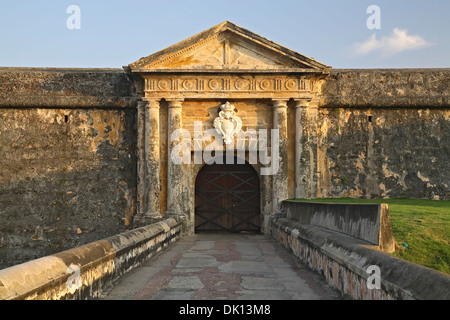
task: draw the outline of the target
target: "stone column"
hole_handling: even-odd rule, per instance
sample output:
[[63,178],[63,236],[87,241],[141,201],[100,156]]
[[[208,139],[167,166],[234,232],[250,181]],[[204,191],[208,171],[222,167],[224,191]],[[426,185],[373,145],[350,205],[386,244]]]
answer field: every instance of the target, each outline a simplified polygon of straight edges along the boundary
[[145,156],[145,127],[146,129],[145,120],[145,106],[149,103],[145,101],[139,101],[137,104],[137,214],[134,219],[139,221],[143,216],[145,212],[145,205],[146,201],[145,196],[146,171]]
[[172,216],[177,217],[184,216],[185,213],[182,211],[181,201],[182,203],[183,168],[183,164],[176,164],[171,157],[173,148],[180,142],[178,141],[172,141],[171,136],[174,131],[182,128],[182,104],[185,99],[179,98],[181,99],[167,99],[168,105],[168,151],[167,174],[167,208],[166,217]]
[[318,167],[318,138],[317,131],[318,105],[310,103],[306,109],[306,117],[309,124],[309,135],[308,139],[309,158],[309,162],[308,185],[308,191],[304,193],[306,194],[307,198],[318,198],[318,180],[319,176]]
[[138,213],[135,219],[136,223],[140,225],[150,223],[155,219],[161,218],[159,200],[160,193],[159,178],[160,169],[159,156],[159,99],[148,99],[144,98],[144,101],[138,102],[138,134],[137,138],[138,160],[138,191]]
[[302,122],[302,113],[308,106],[311,99],[307,98],[303,99],[295,99],[295,109],[296,107],[295,115],[296,119],[295,120],[295,198],[304,198],[306,197],[304,188],[303,184],[304,172],[304,168],[301,167],[301,161],[303,145],[302,142],[303,129]]
[[[273,210],[275,214],[281,213],[281,201],[288,198],[288,188],[287,155],[287,105],[288,99],[272,99],[273,103],[273,128],[278,129],[279,139],[278,151],[279,159],[273,159],[272,155],[272,161],[278,161],[278,171],[274,173],[272,182],[273,184]],[[271,146],[272,151],[275,146]]]
[[159,118],[160,108],[159,99],[145,99],[149,102],[146,106],[146,131],[145,135],[146,139],[146,165],[147,185],[146,212],[144,216],[155,219],[161,218],[160,207],[160,135]]

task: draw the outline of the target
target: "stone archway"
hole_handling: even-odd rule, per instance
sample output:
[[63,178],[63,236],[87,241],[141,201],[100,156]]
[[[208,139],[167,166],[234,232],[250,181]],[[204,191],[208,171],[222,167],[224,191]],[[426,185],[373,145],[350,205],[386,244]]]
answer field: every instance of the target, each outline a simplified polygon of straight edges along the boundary
[[261,229],[260,194],[260,186],[258,174],[250,164],[227,164],[217,164],[205,165],[198,173],[195,183],[195,232],[241,232],[243,231],[260,233]]

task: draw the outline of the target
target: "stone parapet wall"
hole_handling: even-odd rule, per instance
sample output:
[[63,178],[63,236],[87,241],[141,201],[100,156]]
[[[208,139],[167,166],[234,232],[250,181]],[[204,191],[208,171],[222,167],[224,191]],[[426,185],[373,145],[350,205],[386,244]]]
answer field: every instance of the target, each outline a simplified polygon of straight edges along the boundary
[[135,89],[132,81],[122,69],[85,69],[29,68],[9,68],[1,67],[0,72],[0,108],[4,107],[35,108],[39,107],[64,108],[72,108],[89,107],[93,108],[112,107],[120,108],[136,106]]
[[[271,234],[277,241],[293,253],[300,261],[325,278],[327,283],[341,292],[342,297],[351,299],[374,300],[409,300],[413,299],[424,300],[450,300],[450,277],[443,273],[412,263],[376,249],[372,243],[352,237],[347,234],[312,224],[307,224],[282,217],[274,217],[271,221]],[[379,269],[379,274],[375,275],[374,269]],[[376,276],[378,276],[379,281],[377,284]]]
[[387,252],[393,252],[395,249],[395,245],[390,221],[389,208],[387,204],[345,204],[323,203],[299,201],[283,201],[283,207],[286,211],[286,218],[293,221],[303,224],[313,225],[343,233],[349,236],[363,240],[368,242],[378,249]]
[[[136,107],[137,92],[143,88],[136,88],[131,78],[123,69],[77,68],[24,68],[0,67],[0,107]],[[445,67],[440,69],[331,69],[330,74],[321,78],[315,86],[319,101],[318,106],[326,108],[364,107],[375,108],[399,107],[414,108],[450,108],[450,69]]]
[[429,69],[332,69],[328,77],[321,81],[320,96],[320,107],[330,107],[334,108],[343,107],[358,108],[356,107],[382,108],[395,107],[418,108],[446,108],[450,107],[450,68],[434,69]]
[[163,248],[179,239],[183,231],[183,223],[170,218],[165,220],[78,247],[8,268],[0,270],[0,299],[7,300],[17,299],[38,300],[86,299],[99,297],[104,289],[108,288],[117,278],[140,264]]

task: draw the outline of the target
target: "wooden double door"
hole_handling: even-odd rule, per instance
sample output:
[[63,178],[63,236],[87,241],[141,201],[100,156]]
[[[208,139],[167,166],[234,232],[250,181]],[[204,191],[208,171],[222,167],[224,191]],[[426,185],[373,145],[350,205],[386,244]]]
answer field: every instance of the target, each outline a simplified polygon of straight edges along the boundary
[[198,174],[195,187],[195,232],[240,232],[244,231],[253,232],[260,232],[261,227],[260,206],[260,191],[258,174],[250,164],[219,164],[205,165]]

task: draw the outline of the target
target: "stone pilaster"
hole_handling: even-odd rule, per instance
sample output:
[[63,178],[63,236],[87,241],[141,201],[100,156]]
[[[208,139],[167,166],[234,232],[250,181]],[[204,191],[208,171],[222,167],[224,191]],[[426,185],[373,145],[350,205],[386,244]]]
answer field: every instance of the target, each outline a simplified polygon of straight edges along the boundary
[[137,104],[137,214],[134,219],[138,220],[142,218],[145,212],[145,205],[146,201],[145,196],[146,173],[145,152],[145,127],[146,129],[145,120],[145,106],[149,103],[145,101],[139,101]]
[[185,212],[182,212],[182,207],[183,173],[183,165],[175,163],[172,158],[172,151],[176,145],[181,142],[176,140],[172,142],[172,133],[178,129],[182,129],[182,104],[185,99],[167,99],[168,105],[168,151],[167,174],[167,208],[166,217],[173,216],[177,217],[184,216]]
[[[273,209],[275,214],[281,213],[281,202],[288,198],[288,169],[287,158],[288,154],[287,145],[287,99],[272,99],[273,103],[273,128],[278,130],[279,137],[278,152],[278,159],[273,159],[272,155],[272,161],[278,161],[278,171],[274,173],[272,183],[273,181]],[[275,146],[271,146],[272,150]]]
[[308,128],[309,135],[308,139],[309,161],[309,165],[307,177],[308,184],[307,187],[307,191],[305,192],[306,198],[318,198],[318,181],[319,177],[318,166],[318,137],[317,133],[318,105],[310,103],[306,109],[306,119],[309,124],[309,130]]
[[160,171],[159,152],[160,148],[159,131],[159,99],[148,99],[144,98],[145,101],[138,102],[138,113],[137,118],[138,122],[137,147],[137,151],[138,161],[137,165],[138,179],[137,193],[138,203],[138,212],[135,218],[136,224],[141,225],[146,224],[161,218],[159,197],[160,197],[159,175]]
[[304,185],[303,180],[305,175],[304,170],[301,165],[301,162],[303,147],[302,139],[303,133],[302,114],[308,106],[311,99],[307,98],[303,99],[295,99],[295,155],[295,198],[304,198],[306,197]]
[[160,207],[160,139],[159,116],[160,108],[159,99],[145,99],[149,102],[146,106],[146,125],[147,123],[145,138],[146,136],[146,167],[147,181],[146,216],[153,218],[161,218]]

